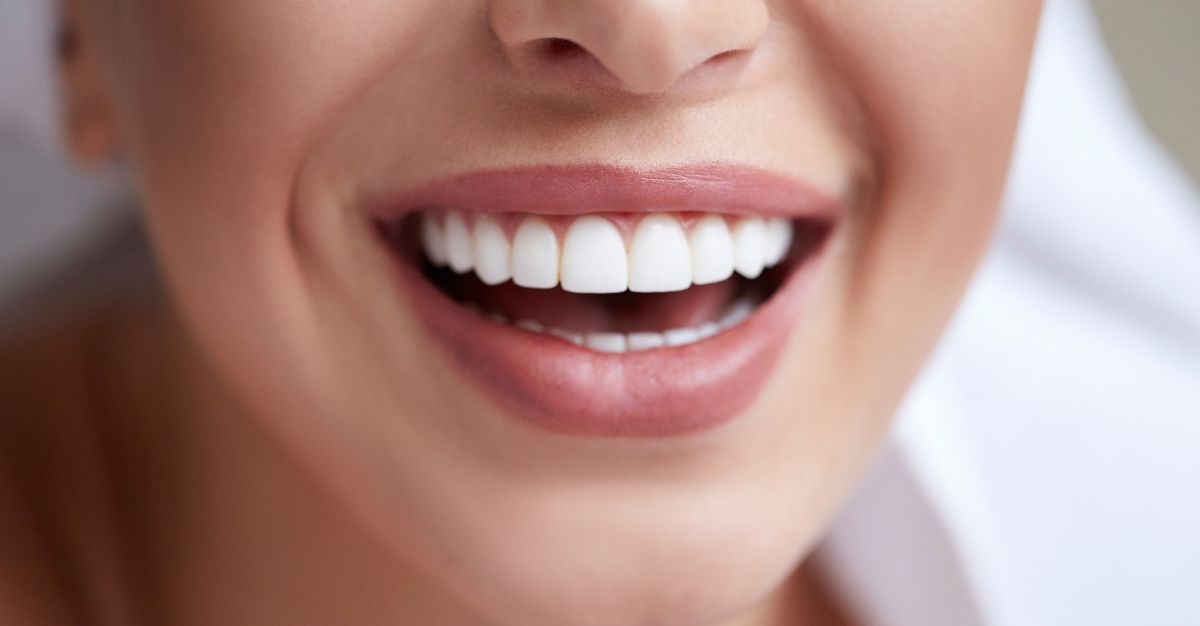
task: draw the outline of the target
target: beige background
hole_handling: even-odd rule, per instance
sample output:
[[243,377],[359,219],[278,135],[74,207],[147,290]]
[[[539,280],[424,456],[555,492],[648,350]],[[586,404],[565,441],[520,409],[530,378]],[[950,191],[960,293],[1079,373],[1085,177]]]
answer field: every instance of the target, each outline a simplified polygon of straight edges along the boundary
[[1092,0],[1109,46],[1131,92],[1136,105],[1148,125],[1195,179],[1200,181],[1200,0]]

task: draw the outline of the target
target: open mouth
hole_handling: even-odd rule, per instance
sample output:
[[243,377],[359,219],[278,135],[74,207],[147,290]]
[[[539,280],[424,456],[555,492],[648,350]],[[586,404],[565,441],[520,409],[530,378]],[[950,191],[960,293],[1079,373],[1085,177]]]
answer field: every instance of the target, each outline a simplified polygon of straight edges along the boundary
[[556,338],[595,352],[622,353],[688,345],[708,339],[743,322],[776,291],[791,270],[816,250],[828,227],[823,221],[729,216],[718,214],[591,215],[583,217],[465,214],[459,211],[426,211],[393,235],[392,245],[403,245],[405,231],[419,233],[424,275],[448,297],[492,322]]
[[[836,222],[828,202],[814,202],[812,192],[789,180],[722,168],[718,178],[710,167],[699,176],[628,176],[627,170],[556,168],[476,174],[437,184],[373,216],[383,240],[398,262],[409,298],[430,330],[466,374],[517,415],[551,431],[583,435],[659,436],[683,434],[719,424],[746,408],[773,368],[787,333],[796,320],[805,287]],[[604,190],[593,194],[577,193],[590,186]]]

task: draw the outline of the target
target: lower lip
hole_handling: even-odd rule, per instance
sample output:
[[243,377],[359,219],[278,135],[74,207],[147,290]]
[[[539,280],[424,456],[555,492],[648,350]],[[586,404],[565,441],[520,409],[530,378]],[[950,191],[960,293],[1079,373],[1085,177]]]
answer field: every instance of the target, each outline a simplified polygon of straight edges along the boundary
[[620,354],[597,353],[553,337],[491,322],[451,300],[420,273],[417,262],[398,262],[401,291],[410,295],[410,303],[436,342],[469,380],[515,417],[541,430],[577,436],[642,438],[680,436],[714,428],[743,413],[756,398],[782,356],[785,340],[802,313],[809,288],[825,253],[820,248],[794,268],[776,292],[745,321],[717,335],[691,345]]

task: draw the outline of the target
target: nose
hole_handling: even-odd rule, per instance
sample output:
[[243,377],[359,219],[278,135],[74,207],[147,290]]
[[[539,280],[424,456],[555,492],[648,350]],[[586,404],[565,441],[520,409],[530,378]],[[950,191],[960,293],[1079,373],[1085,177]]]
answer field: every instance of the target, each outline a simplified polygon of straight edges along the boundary
[[563,76],[594,85],[613,85],[630,93],[647,95],[667,92],[687,75],[713,69],[736,56],[748,57],[761,43],[771,22],[765,0],[493,0],[490,10],[490,24],[511,63],[534,76]]

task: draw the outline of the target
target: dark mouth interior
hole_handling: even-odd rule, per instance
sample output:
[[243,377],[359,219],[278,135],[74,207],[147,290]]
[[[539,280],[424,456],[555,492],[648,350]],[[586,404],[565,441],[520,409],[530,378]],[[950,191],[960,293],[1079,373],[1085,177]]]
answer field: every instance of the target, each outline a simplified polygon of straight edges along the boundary
[[509,282],[494,286],[485,285],[473,272],[459,274],[446,267],[436,267],[425,259],[417,242],[417,221],[412,217],[396,227],[383,226],[380,230],[388,244],[408,262],[418,264],[424,276],[451,299],[478,312],[508,321],[532,320],[545,327],[557,327],[578,332],[659,332],[675,328],[692,327],[721,320],[733,307],[762,304],[777,292],[792,272],[820,250],[832,228],[828,222],[801,218],[795,222],[792,248],[785,260],[756,278],[749,279],[737,274],[722,282],[705,285],[694,285],[682,291],[658,293],[583,294],[568,292],[559,287],[551,289],[536,289],[521,287]]
[[694,286],[684,291],[661,293],[577,294],[560,289],[528,289],[509,283],[496,286],[487,286],[472,274],[457,274],[446,268],[432,268],[426,263],[426,276],[444,292],[457,302],[474,305],[485,312],[499,314],[510,320],[532,319],[548,327],[557,327],[582,332],[654,332],[674,328],[691,327],[719,319],[729,306],[743,297],[753,298],[756,303],[765,299],[760,293],[770,285],[770,293],[779,283],[764,276],[754,280],[736,277],[715,284]]

